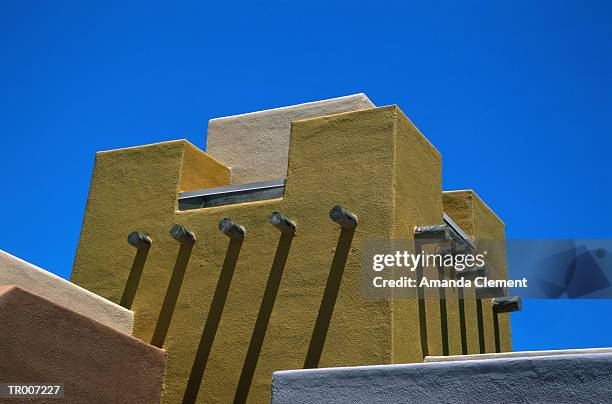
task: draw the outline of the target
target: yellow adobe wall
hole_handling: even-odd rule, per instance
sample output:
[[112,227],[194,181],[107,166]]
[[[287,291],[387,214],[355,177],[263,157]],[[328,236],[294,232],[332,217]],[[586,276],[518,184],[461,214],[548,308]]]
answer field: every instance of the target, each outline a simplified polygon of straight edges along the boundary
[[229,185],[230,181],[230,169],[190,143],[185,141],[183,150],[182,167],[179,190],[183,192]]
[[[473,190],[462,190],[460,191],[447,191],[443,193],[444,210],[466,233],[476,240],[483,240],[487,245],[504,246],[503,250],[495,248],[492,255],[488,250],[487,261],[491,276],[497,279],[507,279],[507,265],[504,244],[495,241],[505,240],[505,224]],[[467,331],[469,354],[480,353],[476,317],[475,298],[465,299],[466,307]],[[495,341],[493,327],[493,317],[490,298],[483,301],[483,309],[485,340],[486,352],[495,352]],[[500,346],[502,352],[512,351],[510,322],[508,313],[499,314]]]
[[[249,394],[250,402],[267,402],[270,397],[271,373],[276,370],[302,368],[340,231],[328,217],[330,208],[339,203],[357,215],[359,219],[319,366],[343,366],[422,361],[416,300],[392,301],[363,299],[361,292],[360,241],[367,239],[411,238],[415,226],[442,223],[441,157],[396,106],[389,106],[292,122],[285,197],[281,199],[178,212],[177,205],[178,192],[229,184],[229,170],[184,140],[98,153],[72,277],[74,282],[110,300],[119,301],[135,253],[126,242],[126,235],[135,229],[146,233],[154,239],[133,306],[135,313],[135,335],[147,342],[151,338],[179,247],[167,232],[173,223],[183,224],[199,237],[194,247],[164,346],[168,352],[163,402],[172,403],[181,401],[229,242],[216,228],[223,217],[232,218],[247,230],[199,394],[199,402],[232,402],[279,238],[279,232],[267,222],[272,211],[279,211],[297,223],[297,234],[293,240]],[[440,354],[439,302],[427,301],[430,354]]]

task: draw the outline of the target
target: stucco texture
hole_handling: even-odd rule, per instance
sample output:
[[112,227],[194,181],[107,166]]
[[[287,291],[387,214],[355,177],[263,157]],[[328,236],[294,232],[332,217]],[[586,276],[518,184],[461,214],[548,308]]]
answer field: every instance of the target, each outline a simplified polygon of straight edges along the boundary
[[[459,191],[444,191],[443,196],[444,211],[471,237],[483,243],[483,248],[490,246],[496,246],[492,251],[488,251],[487,262],[491,277],[497,279],[507,279],[507,266],[505,244],[501,242],[505,240],[505,224],[473,190],[461,190]],[[478,330],[476,318],[476,301],[473,293],[466,291],[465,305],[466,309],[468,349],[469,354],[480,354]],[[493,322],[492,304],[491,299],[482,299],[485,342],[485,352],[495,352],[495,340]],[[509,313],[502,313],[498,315],[501,352],[512,351],[512,346]]]
[[[64,383],[64,397],[60,402],[73,403],[155,403],[160,401],[164,369],[164,351],[46,299],[41,296],[14,285],[0,287],[0,344],[2,352],[0,363],[0,383]],[[57,398],[47,402],[58,402]],[[8,403],[17,401],[6,399]],[[38,398],[32,402],[42,402]]]
[[206,152],[223,163],[231,169],[231,184],[245,183],[285,178],[287,174],[288,157],[291,126],[291,122],[298,120],[375,107],[365,94],[356,94],[322,101],[312,102],[280,108],[212,119],[208,123]]
[[[441,158],[437,151],[395,105],[292,121],[285,195],[280,199],[177,212],[178,190],[187,191],[182,178],[198,160],[210,158],[205,154],[195,154],[192,160],[186,159],[184,149],[193,147],[186,141],[170,142],[98,154],[72,277],[74,282],[112,300],[119,300],[134,254],[124,237],[133,230],[143,231],[154,239],[133,306],[135,313],[135,335],[148,342],[153,332],[180,245],[167,234],[173,223],[181,223],[197,235],[165,343],[168,357],[163,403],[181,402],[209,309],[219,281],[228,244],[228,239],[216,230],[220,219],[231,218],[244,227],[247,233],[241,249],[199,391],[198,402],[231,402],[234,398],[279,239],[279,232],[267,222],[271,213],[278,210],[297,224],[297,233],[292,242],[249,390],[248,402],[269,402],[272,371],[303,367],[341,230],[329,217],[329,210],[338,203],[358,216],[359,223],[354,234],[318,366],[345,366],[422,361],[416,300],[365,300],[361,294],[360,244],[363,239],[412,238],[415,226],[442,223]],[[432,355],[441,353],[438,301],[426,303],[431,327],[428,337]],[[225,167],[212,165],[202,172],[201,177],[218,178],[209,187],[227,180]]]
[[48,299],[127,334],[131,334],[133,326],[133,312],[78,286],[43,269],[0,250],[0,285],[15,285],[23,287]]
[[565,355],[441,362],[406,365],[374,366],[351,368],[301,370],[278,372],[273,375],[272,404],[369,403],[576,403],[612,403],[612,353],[590,353]]

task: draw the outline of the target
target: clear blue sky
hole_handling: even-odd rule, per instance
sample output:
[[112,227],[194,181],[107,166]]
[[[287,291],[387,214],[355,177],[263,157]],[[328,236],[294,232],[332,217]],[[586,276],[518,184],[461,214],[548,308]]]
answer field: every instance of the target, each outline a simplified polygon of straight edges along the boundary
[[[612,143],[612,1],[425,2],[340,2],[286,1],[263,5],[237,2],[85,2],[5,0],[0,4],[0,123],[0,171],[2,186],[0,248],[66,277],[70,274],[96,151],[186,137],[204,149],[207,119],[365,91],[377,105],[398,104],[444,156],[444,189],[474,188],[506,222],[508,238],[612,238],[610,155]],[[512,315],[515,349],[612,346],[612,301],[527,301],[523,312]]]

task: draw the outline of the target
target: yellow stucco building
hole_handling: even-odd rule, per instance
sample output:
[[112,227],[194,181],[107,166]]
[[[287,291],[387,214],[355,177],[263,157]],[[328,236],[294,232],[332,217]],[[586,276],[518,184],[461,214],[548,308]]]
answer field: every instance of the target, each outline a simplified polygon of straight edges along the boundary
[[[71,281],[112,301],[120,302],[136,253],[125,240],[132,231],[140,231],[152,239],[131,309],[135,311],[134,336],[151,342],[163,307],[168,324],[158,341],[168,353],[162,402],[223,402],[269,402],[272,371],[315,365],[322,367],[419,362],[423,360],[422,322],[416,299],[364,300],[361,289],[360,242],[367,239],[412,239],[416,227],[443,223],[444,212],[472,238],[504,238],[504,224],[473,191],[441,191],[441,156],[397,106],[375,107],[364,94],[210,121],[207,154],[183,140],[97,153],[83,225]],[[465,298],[467,353],[480,353],[482,337],[487,353],[495,350],[490,302],[483,301],[483,319],[479,329],[474,298]],[[281,181],[268,186],[276,193],[272,198],[227,204],[212,199],[208,190],[273,179]],[[425,303],[428,354],[443,355],[439,301],[429,298]],[[447,300],[448,345],[450,354],[462,354],[457,298]],[[344,230],[329,218],[330,209],[339,204],[358,217],[357,228]],[[279,212],[297,225],[295,236],[281,233],[268,222],[272,212]],[[227,237],[218,230],[219,222],[227,217],[247,231],[243,239]],[[508,314],[500,315],[500,350],[512,350]],[[168,231],[176,223],[194,233],[196,241],[180,244]],[[506,271],[503,256],[496,271]]]

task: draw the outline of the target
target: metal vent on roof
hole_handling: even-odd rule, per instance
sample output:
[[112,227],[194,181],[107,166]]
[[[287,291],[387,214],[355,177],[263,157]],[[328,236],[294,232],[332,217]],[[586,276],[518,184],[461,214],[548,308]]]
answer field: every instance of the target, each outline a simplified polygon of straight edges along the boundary
[[219,206],[236,204],[248,202],[268,200],[280,198],[284,195],[285,180],[282,179],[245,184],[232,185],[221,187],[179,193],[179,211]]

